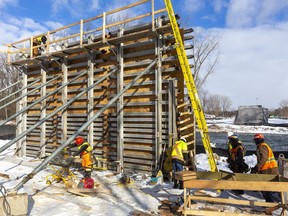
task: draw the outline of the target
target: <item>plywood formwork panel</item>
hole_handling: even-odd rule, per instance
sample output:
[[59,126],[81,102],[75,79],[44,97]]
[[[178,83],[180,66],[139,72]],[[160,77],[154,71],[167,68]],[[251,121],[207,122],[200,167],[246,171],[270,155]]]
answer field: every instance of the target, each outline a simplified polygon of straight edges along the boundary
[[[155,25],[155,32],[151,29],[154,24],[147,23],[132,25],[123,29],[123,35],[119,34],[120,28],[112,31],[105,35],[105,42],[101,35],[90,35],[88,39],[80,41],[67,42],[62,46],[62,50],[57,50],[53,52],[25,60],[18,59],[14,64],[27,64],[27,75],[29,79],[41,77],[41,70],[46,72],[47,81],[53,77],[60,76],[57,80],[46,86],[47,93],[51,92],[67,82],[71,81],[79,74],[86,71],[84,75],[75,80],[67,86],[67,91],[60,90],[45,100],[46,104],[45,109],[47,114],[52,113],[59,107],[65,104],[64,95],[67,101],[72,100],[80,93],[86,90],[91,84],[91,72],[93,81],[95,82],[116,68],[117,72],[77,99],[66,108],[58,112],[55,116],[45,123],[46,154],[50,153],[63,142],[63,128],[67,128],[65,133],[68,137],[73,135],[75,131],[88,121],[90,117],[103,107],[119,93],[119,79],[120,67],[123,71],[123,79],[122,83],[124,87],[143,71],[157,58],[161,67],[154,67],[123,94],[123,106],[119,111],[119,100],[106,109],[93,123],[93,127],[80,133],[85,139],[92,137],[93,153],[96,157],[107,158],[109,169],[116,169],[115,161],[119,158],[119,152],[121,148],[123,162],[122,167],[129,169],[134,169],[152,173],[156,171],[159,153],[165,143],[169,142],[169,127],[176,124],[170,117],[169,93],[170,89],[169,80],[174,80],[176,92],[174,100],[184,101],[184,89],[183,76],[180,70],[176,52],[173,46],[174,41],[172,31],[167,18],[160,17],[155,20],[162,20],[162,25]],[[31,133],[27,135],[27,152],[30,156],[39,157],[41,129],[37,128]],[[27,128],[41,120],[41,112],[44,108],[40,103],[27,111]],[[27,97],[28,104],[42,97],[40,91],[36,91]],[[122,135],[123,146],[119,148],[119,135]],[[67,79],[64,83],[63,76],[65,67],[67,71]],[[119,134],[119,128],[120,122],[123,128],[123,134]],[[120,62],[120,47],[124,51]],[[122,114],[124,118],[117,118]],[[161,132],[161,139],[157,138]],[[41,79],[37,84],[42,84]],[[64,112],[66,117],[62,118]]]

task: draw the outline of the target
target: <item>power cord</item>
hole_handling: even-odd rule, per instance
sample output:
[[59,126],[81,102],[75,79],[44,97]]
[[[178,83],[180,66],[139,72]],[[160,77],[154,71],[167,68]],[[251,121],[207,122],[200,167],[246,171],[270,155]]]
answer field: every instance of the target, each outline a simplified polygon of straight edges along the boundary
[[7,200],[6,195],[7,197],[7,192],[4,186],[0,185],[0,191],[3,197],[3,211],[5,212],[6,216],[12,216],[11,212],[11,208]]

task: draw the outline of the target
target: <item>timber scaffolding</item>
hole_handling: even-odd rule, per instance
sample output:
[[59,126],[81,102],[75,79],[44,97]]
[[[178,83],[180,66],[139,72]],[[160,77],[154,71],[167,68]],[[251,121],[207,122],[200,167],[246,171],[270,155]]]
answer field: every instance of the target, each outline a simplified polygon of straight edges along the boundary
[[[130,169],[155,174],[159,167],[162,150],[173,144],[181,135],[187,139],[189,149],[195,154],[195,129],[194,118],[184,97],[184,83],[182,74],[174,45],[175,41],[166,9],[154,10],[154,0],[143,0],[108,12],[95,17],[77,22],[43,34],[34,36],[8,45],[8,62],[22,71],[22,80],[23,88],[18,102],[17,113],[11,118],[16,118],[17,131],[16,138],[0,149],[1,152],[10,145],[16,143],[18,155],[43,158],[60,152],[78,135],[83,136],[93,147],[93,154],[98,158],[108,159],[108,168],[113,170]],[[138,11],[142,10],[142,4],[150,4],[151,11],[143,14],[107,24],[107,20],[119,12],[128,14],[129,10],[138,7]],[[193,29],[180,29],[184,41],[192,40]],[[41,45],[34,43],[35,39],[44,35],[47,37],[47,43]],[[185,50],[192,50],[194,45],[185,45]],[[50,159],[43,161],[44,165],[48,163]],[[194,58],[191,54],[187,58]]]

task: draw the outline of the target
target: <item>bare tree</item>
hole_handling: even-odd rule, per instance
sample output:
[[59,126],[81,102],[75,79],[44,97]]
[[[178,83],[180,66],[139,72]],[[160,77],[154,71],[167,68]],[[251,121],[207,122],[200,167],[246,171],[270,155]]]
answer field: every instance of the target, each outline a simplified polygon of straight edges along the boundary
[[283,108],[288,107],[288,100],[287,99],[283,99],[285,100],[280,101],[279,106],[280,104],[280,108]]
[[209,95],[206,102],[206,110],[207,108],[206,112],[213,115],[218,116],[220,115],[221,111],[221,104],[220,95],[216,94],[214,95]]
[[[19,76],[19,72],[16,68],[12,66],[7,64],[7,55],[5,54],[0,54],[0,90],[6,88],[8,89],[4,91],[1,91],[0,98],[4,98],[14,92],[19,88],[19,85],[16,85],[10,88],[7,88],[13,84],[18,81]],[[15,113],[16,106],[15,103],[14,103],[0,111],[0,119],[5,119]],[[1,106],[17,97],[17,94],[13,96],[8,98],[0,103],[0,107]]]
[[279,116],[280,117],[284,118],[288,118],[288,100],[286,99],[281,101],[280,100],[279,106],[280,104],[280,108],[275,110],[275,114]]
[[128,13],[116,13],[118,14],[111,16],[111,15],[107,18],[107,22],[108,26],[109,24],[118,23],[119,21],[119,24],[111,27],[109,28],[109,32],[117,31],[118,29],[122,28],[124,29],[132,25],[133,23],[126,22],[122,23],[124,22],[120,22],[126,20],[129,18]]
[[204,111],[209,114],[211,114],[217,116],[226,116],[226,113],[231,110],[232,103],[231,99],[227,96],[223,95],[215,94],[214,95],[210,95],[206,96],[205,107]]
[[232,106],[232,102],[231,100],[228,96],[222,95],[220,97],[220,102],[222,111],[222,115],[225,116],[226,116],[227,111],[231,111],[230,110]]
[[212,32],[203,31],[200,29],[196,29],[194,33],[194,48],[193,52],[194,58],[194,79],[198,90],[202,89],[203,85],[207,80],[207,79],[215,70],[215,66],[217,63],[219,59],[219,43],[220,39],[219,35],[215,34],[210,33]]

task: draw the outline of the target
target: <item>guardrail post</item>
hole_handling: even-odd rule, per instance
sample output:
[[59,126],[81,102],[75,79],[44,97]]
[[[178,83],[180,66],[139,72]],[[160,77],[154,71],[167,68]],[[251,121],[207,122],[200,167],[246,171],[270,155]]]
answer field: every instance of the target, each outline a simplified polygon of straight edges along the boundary
[[106,36],[105,38],[106,30],[105,28],[106,24],[106,14],[107,13],[103,12],[103,19],[102,34],[102,42],[105,43],[106,41]]

